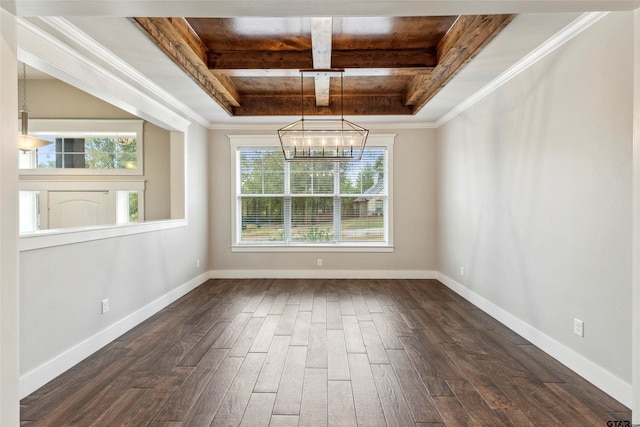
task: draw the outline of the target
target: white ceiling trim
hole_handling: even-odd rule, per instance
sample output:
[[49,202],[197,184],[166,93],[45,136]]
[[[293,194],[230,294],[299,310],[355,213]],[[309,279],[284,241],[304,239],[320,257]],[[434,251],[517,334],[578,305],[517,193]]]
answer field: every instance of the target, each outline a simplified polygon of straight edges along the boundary
[[124,79],[103,67],[36,25],[22,18],[18,18],[18,55],[20,60],[52,76],[130,113],[159,126],[173,130],[186,131],[191,122],[179,114],[169,106],[131,84]]
[[588,12],[583,14],[562,30],[557,33],[490,82],[433,123],[436,128],[440,127],[466,110],[533,65],[546,56],[601,19],[609,13],[607,12]]
[[42,17],[41,20],[47,23],[67,37],[75,41],[106,62],[114,66],[125,77],[135,82],[143,88],[145,92],[160,99],[163,102],[171,107],[176,111],[184,112],[191,118],[204,126],[208,125],[208,120],[159,86],[108,49],[64,18],[62,17]]

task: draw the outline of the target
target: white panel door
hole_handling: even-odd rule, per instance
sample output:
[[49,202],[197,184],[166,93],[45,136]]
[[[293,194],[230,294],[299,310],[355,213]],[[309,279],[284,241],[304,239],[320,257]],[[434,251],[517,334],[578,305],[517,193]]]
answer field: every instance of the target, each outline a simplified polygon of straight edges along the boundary
[[109,193],[105,191],[69,192],[65,192],[49,191],[49,228],[61,228],[85,226],[115,224],[115,206],[111,206]]

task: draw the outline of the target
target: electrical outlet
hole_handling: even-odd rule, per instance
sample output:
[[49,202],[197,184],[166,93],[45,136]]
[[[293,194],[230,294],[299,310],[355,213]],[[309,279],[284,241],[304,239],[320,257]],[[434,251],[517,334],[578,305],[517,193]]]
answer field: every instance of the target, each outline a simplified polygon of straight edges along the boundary
[[579,337],[584,337],[584,322],[576,318],[574,318],[574,332],[575,334],[581,336]]
[[466,267],[462,266],[460,268],[460,275],[464,277],[465,275],[465,268]]
[[101,303],[101,312],[102,314],[106,314],[109,310],[109,299],[103,299]]
[[200,266],[200,259],[197,259],[196,263],[196,267],[199,268]]
[[320,258],[318,258],[317,261],[317,265],[318,267],[322,267],[323,265],[323,260]]

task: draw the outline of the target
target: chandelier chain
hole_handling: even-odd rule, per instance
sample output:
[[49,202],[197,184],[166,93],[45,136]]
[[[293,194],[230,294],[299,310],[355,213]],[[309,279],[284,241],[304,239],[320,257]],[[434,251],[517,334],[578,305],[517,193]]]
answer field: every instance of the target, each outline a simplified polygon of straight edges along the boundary
[[23,104],[22,108],[23,110],[27,110],[27,105],[26,84],[27,86],[26,79],[26,65],[23,61]]

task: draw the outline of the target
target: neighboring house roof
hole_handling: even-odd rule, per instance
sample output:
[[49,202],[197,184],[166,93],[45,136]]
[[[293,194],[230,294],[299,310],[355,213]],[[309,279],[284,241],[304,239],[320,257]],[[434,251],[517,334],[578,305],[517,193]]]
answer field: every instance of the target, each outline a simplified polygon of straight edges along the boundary
[[[372,195],[380,193],[384,188],[384,182],[383,180],[379,180],[378,182],[364,192],[363,194],[368,195]],[[371,197],[359,197],[354,200],[354,202],[362,202],[367,201],[371,199]]]

